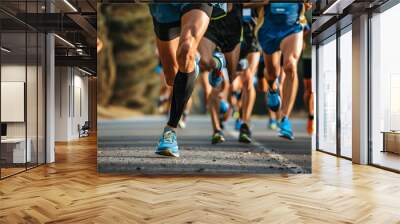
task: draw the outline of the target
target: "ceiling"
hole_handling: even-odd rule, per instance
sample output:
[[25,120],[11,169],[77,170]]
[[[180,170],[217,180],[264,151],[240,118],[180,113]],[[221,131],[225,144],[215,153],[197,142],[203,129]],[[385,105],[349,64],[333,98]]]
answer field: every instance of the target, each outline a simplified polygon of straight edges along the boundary
[[399,0],[321,0],[314,4],[312,30],[313,42],[314,44],[323,40],[334,34],[336,31],[341,29],[351,24],[353,18],[358,16],[364,14],[371,12],[378,12],[377,10],[388,3],[392,2]]
[[[36,40],[30,40],[35,36],[41,33],[48,32],[57,34],[55,42],[56,65],[69,65],[78,66],[95,73],[97,65],[96,60],[96,46],[97,24],[96,0],[0,0],[0,29],[2,33],[2,45],[13,50],[7,55],[10,60],[13,58],[21,58],[25,55],[31,56],[36,54],[37,48]],[[28,34],[31,32],[36,34],[34,35]],[[27,41],[28,45],[24,42]]]

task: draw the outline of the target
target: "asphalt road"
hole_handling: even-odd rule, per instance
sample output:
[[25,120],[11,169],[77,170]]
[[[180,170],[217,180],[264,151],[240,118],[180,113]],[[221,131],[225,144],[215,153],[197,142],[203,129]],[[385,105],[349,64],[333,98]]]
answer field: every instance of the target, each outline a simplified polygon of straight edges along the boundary
[[186,128],[177,130],[178,140],[180,148],[180,158],[172,158],[156,155],[154,151],[166,120],[163,116],[147,116],[121,120],[107,120],[99,121],[98,128],[98,170],[103,173],[112,172],[122,173],[159,174],[227,174],[262,173],[311,173],[311,138],[306,133],[306,121],[300,119],[292,120],[296,139],[291,141],[277,137],[276,131],[267,130],[267,119],[254,119],[252,123],[253,137],[253,143],[249,144],[239,143],[237,139],[238,134],[233,127],[233,120],[228,121],[225,128],[225,136],[227,141],[221,144],[212,145],[210,140],[211,134],[211,124],[208,116],[190,116]]

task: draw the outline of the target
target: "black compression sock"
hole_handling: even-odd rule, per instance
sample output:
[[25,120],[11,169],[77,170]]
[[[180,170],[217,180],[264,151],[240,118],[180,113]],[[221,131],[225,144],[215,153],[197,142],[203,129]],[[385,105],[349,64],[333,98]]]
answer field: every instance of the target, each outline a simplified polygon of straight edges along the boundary
[[173,92],[171,103],[170,115],[168,123],[169,126],[173,127],[177,127],[179,121],[182,115],[186,105],[193,91],[196,76],[194,71],[190,73],[186,73],[178,71],[174,81]]

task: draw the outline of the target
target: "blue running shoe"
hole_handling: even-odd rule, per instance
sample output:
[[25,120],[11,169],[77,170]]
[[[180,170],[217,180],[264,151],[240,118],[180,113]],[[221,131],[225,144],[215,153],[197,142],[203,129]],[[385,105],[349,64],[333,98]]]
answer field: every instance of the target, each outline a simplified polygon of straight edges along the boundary
[[214,132],[211,139],[212,144],[215,144],[224,142],[225,140],[223,132],[220,130],[216,131],[214,131]]
[[277,88],[274,92],[272,89],[268,89],[267,94],[267,104],[268,108],[275,112],[279,111],[279,110],[281,107],[281,98],[279,92],[279,84],[277,81]]
[[222,99],[221,101],[220,99],[220,105],[219,110],[221,111],[218,111],[222,114],[227,113],[229,109],[229,105],[228,102]]
[[242,124],[241,120],[238,118],[237,120],[236,118],[235,125],[235,130],[240,130],[240,128]]
[[175,157],[179,157],[179,152],[176,135],[175,131],[169,128],[165,128],[163,133],[159,141],[159,143],[155,153],[159,155]]
[[289,120],[286,116],[284,116],[281,121],[279,127],[280,125],[280,128],[278,136],[289,140],[293,140],[294,138],[294,137],[291,124]]
[[217,87],[222,84],[223,78],[223,69],[226,65],[225,59],[223,54],[219,52],[214,52],[213,57],[217,64],[217,68],[213,70],[209,73],[209,82],[212,87]]
[[269,119],[268,126],[268,128],[272,130],[276,130],[278,127],[278,123],[276,119]]
[[219,113],[220,121],[225,122],[223,121],[227,121],[231,112],[231,109],[229,103],[225,100],[221,99],[223,100],[220,100]]
[[251,135],[252,136],[250,129],[246,123],[243,123],[240,128],[239,137],[239,142],[246,143],[251,143],[252,141]]

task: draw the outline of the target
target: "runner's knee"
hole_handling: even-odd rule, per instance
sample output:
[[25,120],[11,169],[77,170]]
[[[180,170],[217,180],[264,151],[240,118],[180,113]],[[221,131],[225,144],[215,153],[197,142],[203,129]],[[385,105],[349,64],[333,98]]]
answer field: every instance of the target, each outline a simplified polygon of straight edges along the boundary
[[269,69],[265,70],[264,71],[264,75],[265,73],[264,78],[265,76],[267,80],[276,79],[278,77],[279,73],[279,71],[275,69],[267,70]]
[[209,95],[208,98],[208,102],[209,106],[215,105],[218,102],[219,98],[219,92],[217,90],[213,89]]
[[251,63],[247,69],[248,70],[250,74],[256,74],[258,69],[258,63]]
[[166,84],[169,86],[173,86],[174,82],[175,74],[176,76],[176,71],[173,69],[165,69],[164,71]]
[[242,76],[243,86],[243,88],[248,89],[250,89],[252,86],[253,82],[251,70],[249,70],[249,69],[245,71]]
[[273,79],[276,79],[278,76],[280,72],[280,71],[279,67],[272,65],[268,66],[264,69],[264,73],[265,75],[263,76],[267,78],[267,80]]
[[284,70],[287,76],[287,78],[294,79],[296,75],[297,71],[297,61],[294,57],[290,57],[289,59],[285,61],[284,66]]
[[192,62],[193,63],[195,59],[196,50],[193,46],[194,38],[192,37],[183,37],[183,39],[180,44],[178,48],[177,57],[179,68],[182,72],[192,72],[190,71],[186,71],[184,70],[188,70]]

